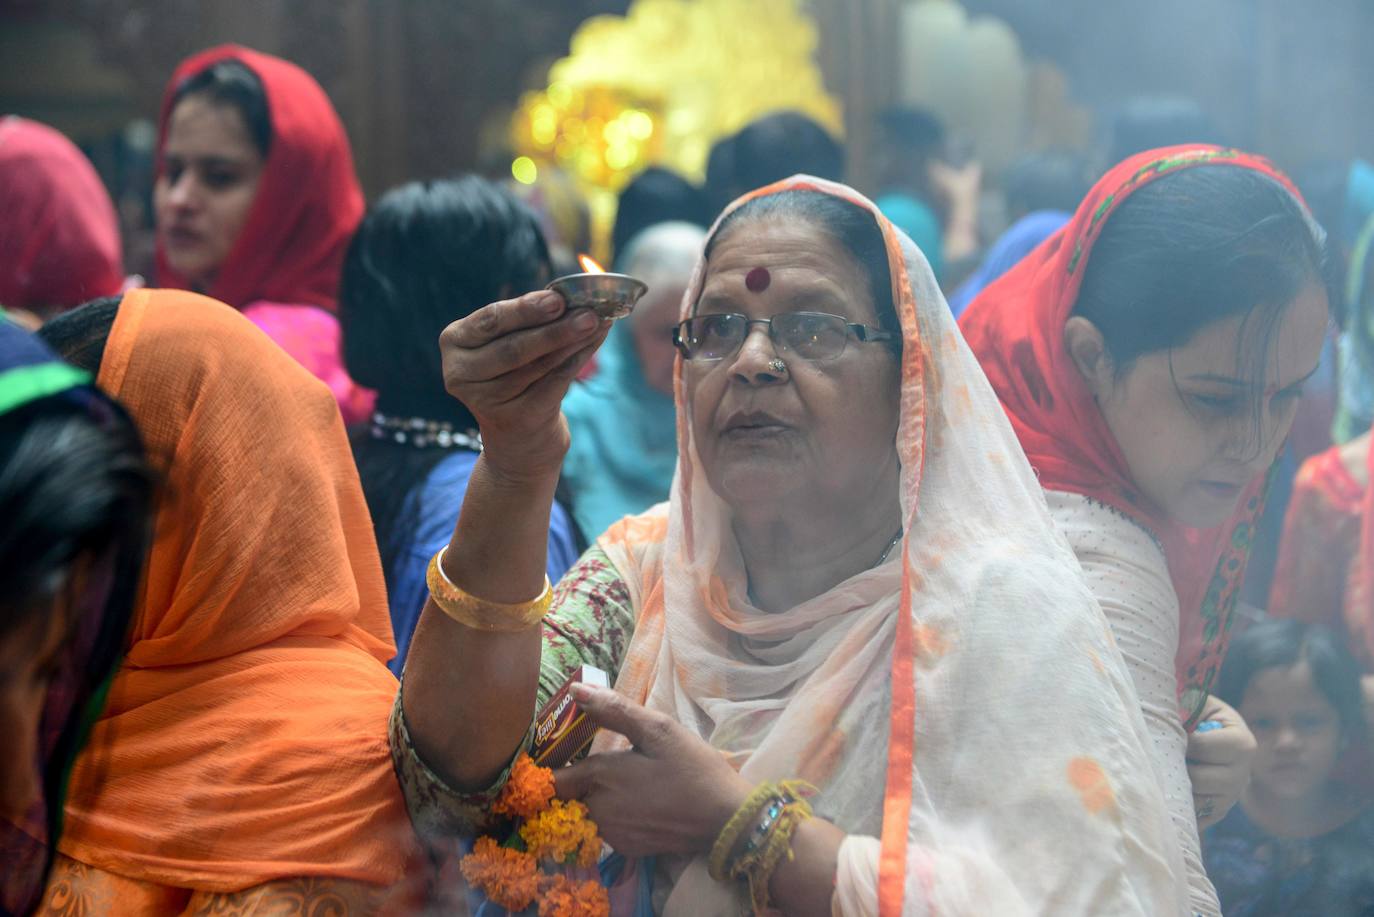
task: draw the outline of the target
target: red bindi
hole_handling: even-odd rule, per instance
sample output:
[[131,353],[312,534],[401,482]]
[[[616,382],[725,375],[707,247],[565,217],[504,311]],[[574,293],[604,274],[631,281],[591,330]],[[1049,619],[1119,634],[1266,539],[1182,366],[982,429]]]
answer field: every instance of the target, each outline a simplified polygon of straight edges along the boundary
[[755,267],[748,272],[745,279],[746,287],[750,292],[760,293],[767,289],[771,282],[771,276],[768,270],[763,267]]

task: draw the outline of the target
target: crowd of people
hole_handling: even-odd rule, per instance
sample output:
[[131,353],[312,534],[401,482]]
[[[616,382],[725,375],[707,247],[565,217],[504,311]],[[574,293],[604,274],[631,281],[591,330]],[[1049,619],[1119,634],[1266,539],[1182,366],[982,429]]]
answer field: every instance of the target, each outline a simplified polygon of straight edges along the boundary
[[[0,717],[12,744],[0,763],[0,914],[496,914],[518,887],[538,915],[1374,914],[1374,449],[1374,170],[1360,162],[1291,173],[1225,141],[1187,99],[1145,99],[1122,111],[1107,151],[1035,150],[995,176],[959,154],[939,119],[913,108],[883,112],[872,198],[845,184],[846,147],[801,113],[770,113],[713,146],[703,186],[654,166],[623,189],[610,240],[614,269],[649,286],[632,314],[614,323],[546,288],[591,246],[587,208],[558,176],[526,187],[472,174],[407,182],[365,205],[344,127],[321,86],[294,63],[234,45],[187,58],[165,89],[156,150],[157,275],[126,278],[114,210],[90,162],[54,129],[14,116],[0,126],[0,688]],[[596,824],[597,846],[578,872],[594,893],[550,892],[522,857],[532,835],[484,847],[530,795],[536,712],[565,691],[597,734],[543,789]],[[609,684],[574,683],[592,666]]]

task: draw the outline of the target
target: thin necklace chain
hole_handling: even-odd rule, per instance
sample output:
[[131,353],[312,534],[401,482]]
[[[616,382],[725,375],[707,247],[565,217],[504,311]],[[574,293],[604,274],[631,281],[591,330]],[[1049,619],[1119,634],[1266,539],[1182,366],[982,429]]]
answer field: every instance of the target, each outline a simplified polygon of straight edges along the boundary
[[888,558],[891,553],[901,540],[903,532],[899,527],[897,532],[887,546],[874,566],[881,566]]

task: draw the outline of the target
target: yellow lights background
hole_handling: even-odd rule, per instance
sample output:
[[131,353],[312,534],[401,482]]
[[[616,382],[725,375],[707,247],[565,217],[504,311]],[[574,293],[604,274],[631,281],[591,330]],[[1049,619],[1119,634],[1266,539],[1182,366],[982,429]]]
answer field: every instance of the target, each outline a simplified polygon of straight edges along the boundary
[[843,125],[839,101],[826,91],[814,56],[820,36],[797,0],[636,0],[625,16],[600,16],[585,21],[573,36],[569,54],[551,66],[546,88],[523,96],[511,123],[512,177],[521,184],[539,183],[541,170],[555,167],[567,174],[588,200],[598,255],[604,255],[618,191],[636,174],[649,165],[662,165],[700,183],[711,145],[763,114],[784,109],[802,111],[841,137]]

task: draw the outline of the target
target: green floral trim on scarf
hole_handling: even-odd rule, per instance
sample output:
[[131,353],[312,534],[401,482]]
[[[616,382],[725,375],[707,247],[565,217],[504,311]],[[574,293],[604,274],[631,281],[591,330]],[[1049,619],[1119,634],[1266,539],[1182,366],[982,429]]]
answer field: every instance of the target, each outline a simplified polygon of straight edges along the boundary
[[1203,626],[1203,644],[1198,658],[1186,671],[1186,685],[1180,695],[1180,711],[1184,718],[1185,728],[1191,730],[1197,723],[1207,696],[1214,685],[1228,646],[1235,610],[1252,546],[1256,523],[1264,508],[1279,465],[1277,460],[1270,468],[1260,492],[1247,503],[1244,518],[1239,521],[1218,561],[1199,610]]
[[1088,227],[1076,242],[1074,253],[1068,266],[1068,274],[1074,274],[1084,253],[1084,243],[1092,238],[1099,230],[1108,215],[1115,209],[1115,205],[1124,199],[1139,186],[1163,174],[1185,167],[1206,164],[1220,160],[1235,159],[1241,154],[1235,149],[1198,149],[1163,158],[1144,165],[1114,191],[1105,197],[1094,212]]

